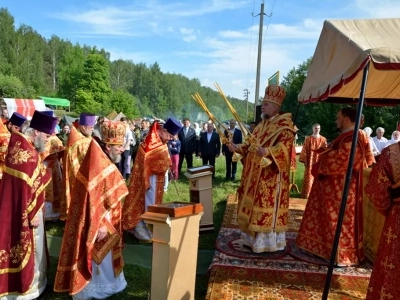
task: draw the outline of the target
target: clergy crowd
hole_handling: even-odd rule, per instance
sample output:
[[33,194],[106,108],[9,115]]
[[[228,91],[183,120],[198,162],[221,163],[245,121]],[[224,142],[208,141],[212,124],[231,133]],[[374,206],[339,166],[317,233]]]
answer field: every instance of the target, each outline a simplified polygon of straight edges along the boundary
[[[178,180],[185,160],[188,168],[193,168],[193,153],[201,159],[203,164],[215,165],[215,159],[221,154],[225,156],[226,168],[225,180],[233,181],[239,178],[237,220],[243,244],[256,253],[282,251],[286,248],[286,233],[288,229],[291,162],[296,132],[291,114],[280,111],[287,92],[281,86],[270,85],[266,88],[261,107],[262,119],[259,124],[253,123],[245,135],[239,130],[235,119],[230,120],[227,128],[216,129],[212,123],[206,123],[202,131],[199,125],[192,127],[189,119],[177,120],[169,117],[165,122],[142,120],[141,130],[124,118],[119,121],[112,121],[84,112],[71,126],[64,124],[55,135],[58,120],[51,111],[35,111],[30,121],[15,111],[10,118],[3,110],[0,126],[0,224],[0,299],[39,299],[48,284],[46,277],[48,258],[44,224],[45,220],[64,220],[65,226],[53,289],[57,292],[67,292],[75,299],[103,299],[123,290],[127,284],[124,276],[123,245],[122,232],[127,231],[143,242],[152,242],[152,229],[141,218],[148,206],[162,203],[168,180]],[[363,198],[366,194],[386,219],[366,299],[381,299],[384,294],[393,297],[400,292],[396,274],[400,268],[398,233],[400,229],[399,214],[400,190],[400,132],[394,131],[390,142],[383,137],[384,128],[376,128],[376,137],[371,138],[372,129],[368,127],[358,133],[346,207],[335,263],[336,267],[359,266],[365,258],[363,246]],[[307,202],[296,242],[301,249],[325,259],[330,259],[352,145],[357,112],[352,108],[344,108],[337,111],[336,124],[341,134],[329,143],[320,133],[321,127],[318,123],[312,126],[312,135],[306,137],[299,159],[305,166],[302,196]],[[366,168],[371,170],[369,182],[363,185],[363,172]],[[237,163],[244,164],[240,179],[237,173]],[[365,123],[362,117],[360,127]]]
[[[130,131],[125,121],[111,121],[101,118],[96,127],[96,115],[89,113],[81,113],[79,118],[70,128],[63,125],[62,132],[56,135],[55,130],[59,120],[53,115],[53,111],[35,111],[30,121],[24,116],[16,112],[9,118],[3,109],[0,126],[0,226],[4,229],[0,233],[0,299],[43,299],[42,294],[49,286],[57,292],[67,292],[75,299],[103,299],[123,290],[127,284],[123,271],[124,263],[122,253],[123,243],[122,230],[132,231],[141,239],[151,242],[151,230],[140,219],[147,206],[162,203],[165,173],[171,165],[167,143],[182,129],[180,122],[170,117],[164,124],[153,122],[138,149],[129,183],[126,184],[126,174],[131,172],[120,163],[124,152],[132,146]],[[54,284],[47,283],[46,271],[49,264],[45,230],[45,220],[65,220],[65,226]]]

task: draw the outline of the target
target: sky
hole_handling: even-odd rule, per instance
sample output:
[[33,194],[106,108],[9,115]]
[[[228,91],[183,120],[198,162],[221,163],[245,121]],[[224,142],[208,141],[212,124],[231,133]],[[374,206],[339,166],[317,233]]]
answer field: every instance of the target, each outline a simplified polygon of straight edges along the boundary
[[[213,83],[218,83],[225,95],[244,99],[245,90],[249,90],[249,101],[254,103],[256,83],[258,49],[261,49],[259,96],[263,95],[269,77],[279,71],[281,81],[287,73],[313,55],[324,21],[332,19],[362,19],[400,17],[400,0],[267,0],[135,0],[64,0],[60,1],[48,0],[0,0],[0,7],[7,8],[15,20],[15,27],[25,24],[30,26],[47,39],[54,35],[77,44],[101,47],[111,54],[111,60],[123,59],[130,60],[135,64],[144,63],[149,66],[157,62],[164,73],[182,74],[190,79],[197,78],[204,85],[216,90]],[[260,12],[262,3],[264,3],[262,42],[259,47]]]

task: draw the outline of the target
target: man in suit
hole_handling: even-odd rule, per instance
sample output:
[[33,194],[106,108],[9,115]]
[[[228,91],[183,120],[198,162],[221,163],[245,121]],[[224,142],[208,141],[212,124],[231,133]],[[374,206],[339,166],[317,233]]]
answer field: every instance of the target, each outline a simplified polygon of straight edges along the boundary
[[181,150],[179,156],[179,164],[178,168],[179,170],[179,174],[181,174],[181,170],[184,159],[186,159],[187,167],[188,168],[192,168],[193,166],[193,153],[195,153],[197,149],[196,148],[196,134],[194,129],[190,127],[190,121],[188,118],[184,118],[183,123],[183,128],[179,131],[178,136],[178,137],[181,142]]
[[[214,130],[214,125],[210,122],[208,122],[207,127],[207,132],[202,132],[200,135],[199,146],[199,150],[198,154],[202,159],[203,165],[209,164],[215,167],[215,160],[220,155],[221,149],[221,144],[219,136]],[[214,167],[213,174],[213,179],[215,176],[215,169]]]
[[[236,178],[237,166],[237,162],[232,162],[232,159],[233,153],[229,151],[228,147],[224,144],[222,147],[222,154],[225,156],[226,160],[226,180],[236,181]],[[237,145],[242,143],[242,131],[234,127],[236,127],[236,121],[233,119],[229,121],[229,128],[225,133],[226,137],[231,136],[231,142]]]

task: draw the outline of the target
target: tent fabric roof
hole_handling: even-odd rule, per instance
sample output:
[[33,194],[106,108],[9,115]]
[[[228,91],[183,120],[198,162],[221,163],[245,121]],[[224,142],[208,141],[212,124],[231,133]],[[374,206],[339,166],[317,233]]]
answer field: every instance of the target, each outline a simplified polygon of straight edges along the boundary
[[325,21],[307,76],[301,91],[298,96],[299,102],[306,103],[326,100],[341,103],[357,103],[360,92],[363,69],[369,61],[371,61],[366,88],[365,101],[367,105],[395,105],[400,103],[400,18],[386,19],[346,20],[329,20]]
[[48,97],[40,96],[41,99],[45,101],[43,102],[47,105],[64,106],[70,106],[70,101],[66,99],[60,98],[52,98]]
[[114,120],[114,118],[119,114],[115,111],[112,111],[111,113],[106,116],[106,118],[110,120]]
[[121,121],[119,120],[123,117],[127,117],[121,112],[119,113],[111,120],[116,121]]
[[5,98],[3,99],[6,104],[7,109],[10,117],[14,112],[17,112],[29,119],[33,116],[35,110],[42,111],[49,110],[45,105],[44,101],[40,99],[23,99],[9,98]]

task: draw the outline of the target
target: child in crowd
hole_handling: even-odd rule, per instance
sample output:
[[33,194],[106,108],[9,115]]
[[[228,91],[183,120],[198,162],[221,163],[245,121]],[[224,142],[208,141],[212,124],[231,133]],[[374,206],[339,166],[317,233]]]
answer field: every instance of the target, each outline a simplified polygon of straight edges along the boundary
[[170,154],[171,160],[171,170],[172,176],[171,180],[177,180],[179,175],[178,170],[179,159],[179,155],[181,147],[181,143],[179,139],[178,140],[178,135],[174,135],[172,139],[168,142],[168,146]]

